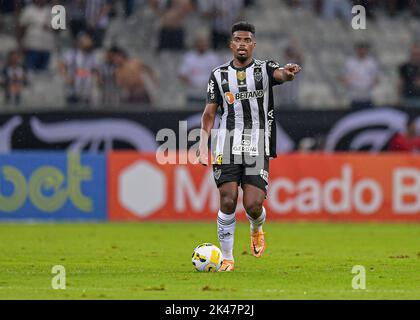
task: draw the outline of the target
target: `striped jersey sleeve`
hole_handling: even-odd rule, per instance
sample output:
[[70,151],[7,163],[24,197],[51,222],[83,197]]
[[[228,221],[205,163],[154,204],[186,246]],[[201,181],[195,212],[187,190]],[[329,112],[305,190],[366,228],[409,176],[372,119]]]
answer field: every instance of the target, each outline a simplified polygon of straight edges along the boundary
[[207,90],[207,104],[214,104],[221,105],[222,103],[222,98],[217,81],[213,70],[209,79]]
[[266,65],[267,71],[268,76],[270,81],[273,86],[280,85],[284,82],[278,81],[274,78],[274,71],[279,68],[281,67],[280,64],[274,61],[270,60],[271,61],[267,61]]

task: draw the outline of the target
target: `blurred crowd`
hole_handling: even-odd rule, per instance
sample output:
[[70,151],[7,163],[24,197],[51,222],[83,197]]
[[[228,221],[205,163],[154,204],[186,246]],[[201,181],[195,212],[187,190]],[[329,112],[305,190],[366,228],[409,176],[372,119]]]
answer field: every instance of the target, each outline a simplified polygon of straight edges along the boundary
[[[100,0],[74,0],[70,1],[46,0],[2,0],[0,4],[0,32],[14,34],[16,38],[16,49],[9,51],[3,59],[0,81],[4,92],[4,100],[7,104],[18,105],[22,103],[22,91],[32,84],[28,80],[28,73],[35,74],[53,70],[59,71],[65,85],[65,99],[68,106],[77,105],[89,106],[92,102],[94,87],[101,91],[98,105],[132,105],[136,107],[149,107],[153,105],[153,98],[150,92],[150,84],[157,89],[160,84],[156,71],[138,56],[128,55],[128,50],[116,44],[104,45],[104,38],[112,20],[121,15],[127,20],[139,10],[151,10],[159,19],[159,29],[156,41],[156,52],[175,51],[182,53],[183,57],[178,67],[178,80],[184,84],[187,104],[202,107],[205,102],[205,91],[209,75],[212,69],[225,61],[226,57],[220,50],[227,48],[231,24],[245,18],[244,9],[257,5],[257,0]],[[361,42],[356,44],[354,54],[347,59],[342,67],[342,74],[336,78],[346,90],[353,109],[373,108],[372,91],[378,83],[378,64],[369,43]],[[295,8],[304,7],[309,8],[324,18],[351,19],[351,5],[362,4],[367,8],[368,17],[374,19],[376,10],[380,8],[392,17],[402,12],[418,17],[420,2],[409,0],[357,0],[280,0]],[[401,104],[411,107],[420,107],[420,44],[413,43],[412,48],[406,48],[409,58],[399,69],[399,79],[398,88]],[[68,31],[71,35],[71,43],[59,43],[58,31],[51,29],[51,5],[64,5],[67,11]],[[299,104],[299,79],[285,87],[279,87],[275,93],[282,105],[293,107]],[[193,14],[210,26],[208,32],[197,32],[192,47],[188,46],[186,39],[185,20]],[[297,41],[291,41],[278,60],[305,64],[304,54]],[[58,66],[52,66],[51,55],[58,52]],[[96,54],[98,49],[102,50],[103,55]]]
[[366,9],[368,18],[375,19],[375,12],[379,9],[384,11],[389,17],[394,17],[403,12],[407,11],[414,16],[420,17],[420,3],[415,0],[287,0],[288,4],[293,7],[309,7],[317,14],[325,18],[331,18],[337,16],[342,17],[340,18],[351,20],[352,17],[351,12],[352,5],[363,5]]

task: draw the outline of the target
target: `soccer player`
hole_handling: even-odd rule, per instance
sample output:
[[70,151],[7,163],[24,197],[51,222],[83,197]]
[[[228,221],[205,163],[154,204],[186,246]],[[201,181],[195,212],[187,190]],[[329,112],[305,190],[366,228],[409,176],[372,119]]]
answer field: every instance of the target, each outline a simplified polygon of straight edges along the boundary
[[256,257],[261,257],[266,246],[262,227],[266,218],[266,211],[263,205],[266,195],[268,184],[268,169],[269,159],[276,157],[276,145],[274,112],[272,87],[294,79],[296,74],[302,69],[298,64],[287,64],[283,67],[273,61],[261,61],[253,58],[253,51],[256,46],[255,35],[255,26],[246,22],[238,22],[233,25],[230,46],[233,56],[233,60],[213,70],[209,80],[207,92],[207,103],[202,116],[200,142],[197,152],[197,162],[203,165],[208,166],[208,142],[218,109],[221,108],[220,124],[212,146],[214,179],[219,190],[220,200],[220,209],[217,220],[218,232],[218,237],[223,256],[223,261],[220,271],[234,271],[233,243],[236,222],[235,217],[239,185],[243,190],[243,204],[250,222],[251,236],[251,252]]

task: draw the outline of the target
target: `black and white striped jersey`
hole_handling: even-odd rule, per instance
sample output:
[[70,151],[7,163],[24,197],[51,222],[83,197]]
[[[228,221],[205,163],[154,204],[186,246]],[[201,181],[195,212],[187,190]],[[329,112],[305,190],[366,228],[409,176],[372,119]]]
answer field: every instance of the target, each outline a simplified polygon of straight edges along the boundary
[[215,144],[212,148],[216,159],[221,155],[225,156],[247,154],[253,156],[264,155],[270,157],[276,157],[276,131],[274,117],[273,86],[281,84],[273,76],[274,71],[280,67],[278,63],[271,61],[264,61],[253,59],[249,65],[243,68],[235,68],[232,61],[218,67],[213,70],[209,80],[207,92],[207,103],[217,103],[221,108],[220,123]]

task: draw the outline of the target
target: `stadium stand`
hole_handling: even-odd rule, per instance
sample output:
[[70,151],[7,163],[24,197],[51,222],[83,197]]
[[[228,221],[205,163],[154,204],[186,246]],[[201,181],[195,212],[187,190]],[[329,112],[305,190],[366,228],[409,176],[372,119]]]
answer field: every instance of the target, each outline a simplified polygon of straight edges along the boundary
[[[323,18],[321,9],[318,13],[315,4],[322,5],[322,1],[296,1],[260,0],[251,5],[244,6],[244,18],[255,24],[257,32],[257,47],[255,55],[261,59],[271,58],[283,63],[283,50],[293,41],[297,41],[302,49],[304,62],[298,94],[298,107],[306,109],[321,109],[348,108],[350,103],[345,89],[338,81],[347,57],[353,53],[354,44],[360,40],[369,43],[379,66],[379,82],[373,92],[374,104],[378,106],[398,105],[399,99],[397,89],[399,66],[408,60],[412,43],[417,41],[420,19],[406,8],[391,16],[388,1],[377,5],[374,18],[368,20],[367,29],[362,31],[352,29],[349,22],[339,18]],[[168,1],[160,0],[137,0],[133,12],[127,17],[124,0],[109,2],[96,0],[99,7],[105,3],[112,4],[108,14],[109,20],[102,45],[94,51],[99,61],[103,61],[107,48],[116,45],[122,48],[132,57],[138,58],[153,68],[159,79],[159,86],[148,84],[153,103],[153,109],[185,109],[189,107],[186,102],[186,86],[179,80],[177,69],[185,51],[157,50],[159,33],[159,19],[167,10]],[[58,66],[65,52],[73,46],[74,40],[69,29],[55,33],[56,45],[51,57],[48,68],[45,72],[28,72],[28,84],[24,89],[21,108],[34,109],[55,109],[66,108],[65,84],[58,70]],[[1,13],[3,27],[0,31],[0,64],[3,68],[9,50],[20,49],[16,34],[21,8],[14,13]],[[183,24],[186,46],[191,49],[196,32],[211,31],[211,21],[200,15],[196,6],[194,11],[187,16]],[[90,107],[97,109],[101,107],[99,86],[95,85],[92,90],[93,97]],[[15,106],[5,105],[3,94],[0,99],[0,105],[7,111]],[[222,50],[217,53],[224,59],[229,59],[229,50]],[[114,106],[121,109],[123,105]]]

